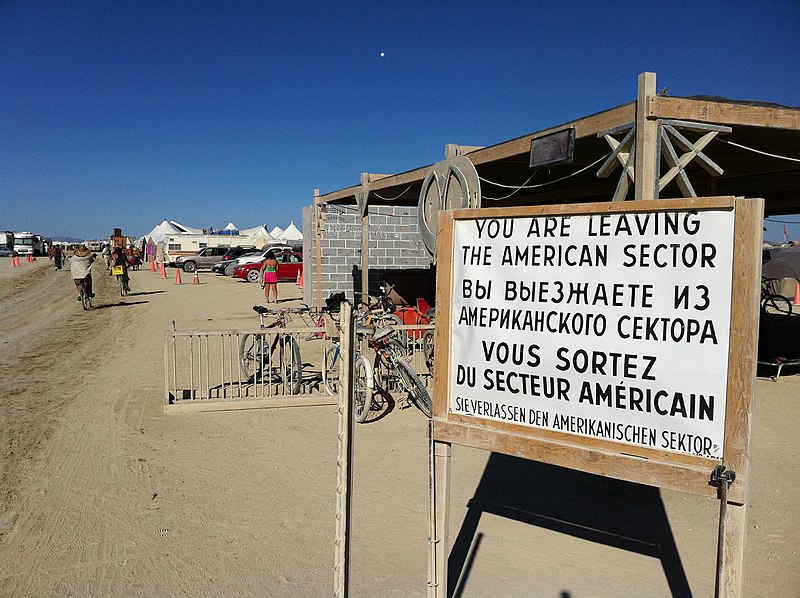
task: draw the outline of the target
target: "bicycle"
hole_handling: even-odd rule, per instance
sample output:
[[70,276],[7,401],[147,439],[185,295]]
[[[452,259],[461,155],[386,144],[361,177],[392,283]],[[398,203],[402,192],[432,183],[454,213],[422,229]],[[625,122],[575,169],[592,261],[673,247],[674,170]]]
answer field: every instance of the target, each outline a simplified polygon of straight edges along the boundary
[[[364,423],[369,415],[374,389],[374,378],[372,366],[365,356],[360,354],[356,348],[353,385],[353,400],[354,418],[357,423]],[[327,348],[324,355],[323,376],[323,383],[328,394],[335,396],[339,393],[339,373],[341,353],[341,346],[339,338],[335,338]]]
[[792,303],[784,296],[771,292],[770,288],[774,279],[762,279],[760,305],[761,314],[768,320],[777,321],[781,321],[789,317],[792,313]]
[[[263,381],[265,369],[275,374],[289,394],[299,394],[302,380],[302,361],[298,342],[292,334],[276,334],[270,343],[268,334],[245,334],[241,339],[239,352],[241,372],[246,379],[256,381],[260,375]],[[285,328],[291,319],[291,313],[301,313],[303,309],[271,309],[261,306],[253,306],[253,310],[259,314],[260,327],[264,329]],[[276,320],[269,324],[265,324],[265,316],[276,316]]]
[[[356,326],[357,341],[353,372],[354,376],[354,396],[353,400],[354,418],[357,423],[365,423],[372,408],[375,391],[378,389],[387,392],[401,386],[407,394],[406,398],[416,406],[429,418],[432,412],[432,401],[427,391],[416,373],[406,360],[407,354],[403,344],[395,337],[396,333],[391,324],[386,324],[381,314],[373,314],[367,309],[361,308]],[[334,338],[324,352],[323,383],[328,393],[332,395],[338,394],[339,368],[341,353],[341,346],[338,338]],[[365,344],[376,353],[373,364],[358,349]],[[381,326],[374,331],[370,327],[376,320]]]
[[124,297],[129,291],[128,287],[124,281],[124,266],[113,266],[110,273],[116,277],[120,295]]
[[79,288],[79,294],[82,306],[84,310],[90,310],[92,307],[92,296],[89,290],[89,284],[88,280],[91,276],[91,271],[87,276],[81,280]]
[[375,359],[373,367],[375,383],[383,390],[388,392],[396,388],[402,388],[406,393],[406,399],[412,403],[427,417],[432,417],[432,400],[425,386],[407,360],[407,353],[402,343],[395,338],[396,332],[390,324],[377,329],[368,339],[368,345],[375,353]]

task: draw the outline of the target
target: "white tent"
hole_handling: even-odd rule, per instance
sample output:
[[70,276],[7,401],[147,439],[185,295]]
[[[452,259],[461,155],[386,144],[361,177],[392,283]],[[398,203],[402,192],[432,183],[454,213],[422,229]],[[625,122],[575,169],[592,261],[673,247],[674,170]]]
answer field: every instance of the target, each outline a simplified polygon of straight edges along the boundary
[[274,241],[274,239],[266,229],[265,225],[240,231],[240,234],[252,239],[256,247],[262,247],[272,241]]
[[224,230],[229,231],[235,231],[240,230],[231,222],[229,222],[227,226],[224,229]]
[[296,227],[293,221],[291,223],[283,233],[282,238],[288,241],[299,241],[303,239],[303,235],[301,231]]
[[151,232],[144,236],[147,239],[151,239],[156,243],[163,241],[167,236],[172,235],[182,234],[183,231],[176,227],[168,221],[165,220],[153,228]]
[[276,225],[269,233],[273,238],[277,239],[281,239],[283,238],[284,230],[280,228],[280,227]]

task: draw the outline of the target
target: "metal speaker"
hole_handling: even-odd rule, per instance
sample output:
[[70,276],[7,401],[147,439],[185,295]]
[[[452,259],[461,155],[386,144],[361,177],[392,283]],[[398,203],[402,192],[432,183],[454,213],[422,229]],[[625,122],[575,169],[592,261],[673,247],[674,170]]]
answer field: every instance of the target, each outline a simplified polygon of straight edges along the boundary
[[424,245],[435,265],[436,261],[436,244],[438,232],[438,215],[440,210],[452,210],[468,208],[479,208],[481,203],[480,183],[476,169],[470,160],[464,156],[455,156],[439,162],[432,166],[423,182],[418,205],[419,230]]

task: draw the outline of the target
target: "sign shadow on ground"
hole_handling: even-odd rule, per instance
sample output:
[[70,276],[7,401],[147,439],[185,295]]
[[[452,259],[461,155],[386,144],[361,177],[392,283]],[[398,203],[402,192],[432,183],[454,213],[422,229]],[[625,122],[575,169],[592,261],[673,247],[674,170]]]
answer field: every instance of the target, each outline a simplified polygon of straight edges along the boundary
[[468,510],[452,546],[448,562],[448,596],[460,597],[467,583],[471,567],[480,547],[483,534],[477,533],[481,517],[485,513],[503,517],[612,547],[660,559],[672,596],[690,596],[691,592],[658,488],[613,479],[492,452],[474,495],[468,503]]

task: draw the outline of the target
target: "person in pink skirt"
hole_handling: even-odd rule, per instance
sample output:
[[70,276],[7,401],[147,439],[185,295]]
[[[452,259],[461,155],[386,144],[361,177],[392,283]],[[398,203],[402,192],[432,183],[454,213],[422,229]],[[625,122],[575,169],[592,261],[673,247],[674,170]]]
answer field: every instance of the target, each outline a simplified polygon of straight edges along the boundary
[[270,303],[270,290],[271,288],[274,296],[274,303],[278,302],[277,284],[278,280],[277,274],[278,262],[272,250],[267,252],[266,258],[260,270],[260,277],[261,287],[265,289],[266,303]]

